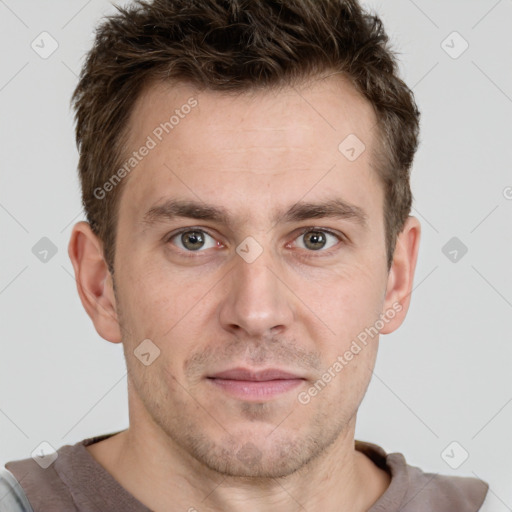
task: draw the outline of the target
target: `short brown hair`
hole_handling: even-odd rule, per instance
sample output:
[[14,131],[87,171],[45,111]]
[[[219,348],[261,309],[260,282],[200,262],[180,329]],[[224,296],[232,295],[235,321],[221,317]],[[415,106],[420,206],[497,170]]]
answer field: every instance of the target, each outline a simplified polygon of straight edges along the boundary
[[202,88],[224,91],[240,91],[291,84],[328,71],[341,72],[373,106],[376,113],[379,143],[377,171],[384,189],[384,217],[388,271],[392,263],[396,240],[410,212],[412,201],[409,179],[410,169],[418,143],[419,114],[412,92],[398,76],[396,60],[388,45],[388,38],[378,17],[363,10],[356,0],[156,0],[152,2],[138,1],[128,7],[117,7],[118,13],[107,17],[98,28],[94,45],[88,54],[72,99],[76,123],[76,140],[80,155],[78,164],[84,210],[92,229],[103,242],[105,259],[112,274],[119,198],[122,191],[122,182],[101,200],[93,192],[108,180],[121,164],[129,116],[144,86],[152,80],[183,81]]

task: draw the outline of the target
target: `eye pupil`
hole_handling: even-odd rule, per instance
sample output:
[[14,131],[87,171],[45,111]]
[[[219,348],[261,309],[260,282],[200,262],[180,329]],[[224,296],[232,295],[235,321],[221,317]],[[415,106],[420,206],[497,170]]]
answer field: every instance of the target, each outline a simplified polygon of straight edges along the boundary
[[[324,246],[326,242],[326,238],[324,233],[316,231],[311,231],[313,232],[308,232],[305,236],[306,243],[304,244],[308,247],[314,250],[316,250],[320,249]],[[313,247],[308,246],[309,242],[313,243]],[[321,245],[316,245],[316,244],[320,244]]]
[[[204,245],[204,237],[202,233],[197,231],[189,231],[181,235],[181,241],[186,248],[192,250],[196,250],[200,248]],[[190,244],[188,243],[190,240]]]

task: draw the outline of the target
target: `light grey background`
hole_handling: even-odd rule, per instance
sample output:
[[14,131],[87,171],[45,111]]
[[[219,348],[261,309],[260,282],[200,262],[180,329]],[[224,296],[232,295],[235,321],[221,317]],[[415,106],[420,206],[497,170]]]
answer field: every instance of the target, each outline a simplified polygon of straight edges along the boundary
[[[400,59],[403,79],[413,88],[422,114],[421,144],[413,168],[414,213],[422,223],[423,231],[411,308],[405,322],[397,332],[383,337],[374,377],[359,413],[357,437],[405,454],[408,462],[435,473],[479,476],[490,483],[504,510],[512,510],[512,374],[512,342],[509,325],[512,314],[512,69],[512,0],[435,1],[391,0],[364,2],[380,14]],[[66,248],[73,223],[82,219],[72,118],[69,103],[84,54],[91,45],[94,26],[101,16],[114,10],[110,2],[104,0],[0,1],[0,38],[2,57],[0,70],[1,152],[0,224],[2,241],[0,279],[1,350],[0,365],[0,463],[27,457],[44,440],[56,448],[95,435],[128,427],[126,376],[122,347],[100,339],[79,300]],[[59,43],[55,53],[44,59],[30,47],[33,40],[42,47],[40,33],[46,31]],[[58,252],[44,264],[31,251],[42,237],[50,238]],[[455,236],[469,249],[454,263],[441,250]],[[465,449],[470,457],[456,469],[451,468],[463,455]],[[442,458],[441,454],[452,441],[459,443]],[[465,41],[470,45],[457,59]]]

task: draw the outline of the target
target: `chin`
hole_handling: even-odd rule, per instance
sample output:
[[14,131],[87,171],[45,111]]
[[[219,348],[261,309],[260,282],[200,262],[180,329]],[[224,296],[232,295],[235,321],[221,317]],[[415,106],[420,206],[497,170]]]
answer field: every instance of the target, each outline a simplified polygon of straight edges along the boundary
[[206,437],[204,433],[194,439],[188,438],[186,443],[189,453],[199,462],[209,469],[225,476],[238,478],[265,479],[280,478],[288,476],[300,470],[321,453],[326,448],[325,439],[321,442],[308,435],[298,436],[295,431],[295,437],[289,432],[283,429],[280,433],[259,433],[250,428],[235,435],[227,435],[217,442]]

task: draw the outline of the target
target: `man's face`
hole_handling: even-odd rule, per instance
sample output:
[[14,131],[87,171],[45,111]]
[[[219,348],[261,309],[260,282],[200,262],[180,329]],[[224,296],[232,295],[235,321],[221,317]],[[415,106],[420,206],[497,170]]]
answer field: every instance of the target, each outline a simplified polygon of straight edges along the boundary
[[[120,202],[115,263],[116,299],[129,375],[131,427],[153,433],[212,469],[230,475],[276,477],[291,474],[349,431],[370,379],[376,355],[378,336],[371,338],[352,359],[340,361],[361,332],[374,325],[384,311],[387,277],[382,188],[369,155],[375,144],[375,117],[371,107],[343,80],[333,77],[302,87],[233,96],[216,92],[198,92],[186,86],[153,86],[138,100],[130,121],[129,147],[135,151],[151,138],[156,143],[126,179]],[[168,201],[191,202],[223,210],[228,219],[165,216],[163,206]],[[324,216],[298,215],[300,205],[340,201],[356,207],[367,217],[364,223],[354,215]],[[147,367],[133,353],[148,338],[161,354]],[[337,148],[348,135],[355,134],[367,147],[353,162],[351,149]],[[167,135],[154,130],[178,109],[182,116]],[[192,96],[198,103],[192,109],[182,108]],[[273,374],[257,373],[267,370],[291,374]],[[317,393],[309,390],[317,382]]]

